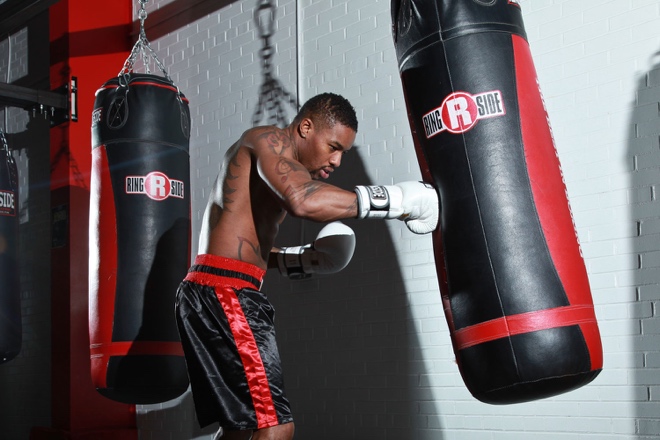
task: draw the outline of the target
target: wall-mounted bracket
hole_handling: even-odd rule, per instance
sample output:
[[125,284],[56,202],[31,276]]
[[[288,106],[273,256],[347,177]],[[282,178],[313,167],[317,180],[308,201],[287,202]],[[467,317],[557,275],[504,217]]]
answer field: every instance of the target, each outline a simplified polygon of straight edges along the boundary
[[77,77],[71,77],[70,83],[64,85],[53,91],[36,90],[31,88],[19,86],[12,84],[0,83],[0,106],[18,107],[31,112],[34,118],[38,114],[50,119],[51,126],[55,126],[68,121],[77,122],[78,118],[77,111]]

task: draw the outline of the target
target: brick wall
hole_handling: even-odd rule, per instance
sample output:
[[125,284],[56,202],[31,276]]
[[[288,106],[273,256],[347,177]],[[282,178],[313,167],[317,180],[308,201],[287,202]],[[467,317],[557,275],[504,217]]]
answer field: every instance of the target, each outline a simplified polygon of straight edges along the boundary
[[656,30],[659,22],[659,8],[656,2],[530,2],[522,4],[527,10],[526,23],[553,125],[592,286],[603,338],[605,357],[605,370],[594,384],[573,394],[584,396],[577,413],[605,423],[594,429],[594,436],[610,434],[616,438],[657,438],[660,434],[658,423],[660,408],[657,393],[660,371],[653,360],[658,358],[657,308],[660,292],[658,266],[653,260],[660,246],[660,235],[653,227],[660,215],[657,195],[660,123],[657,55],[660,43]]

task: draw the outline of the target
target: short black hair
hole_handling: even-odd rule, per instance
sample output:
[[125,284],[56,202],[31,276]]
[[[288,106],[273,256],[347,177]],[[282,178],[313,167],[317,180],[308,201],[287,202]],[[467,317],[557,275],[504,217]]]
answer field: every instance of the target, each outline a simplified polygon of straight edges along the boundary
[[337,122],[357,132],[358,128],[358,122],[354,108],[348,100],[340,95],[332,93],[322,93],[311,98],[303,105],[294,120],[294,123],[298,123],[304,118],[309,118],[316,123],[320,123],[329,127],[334,126]]

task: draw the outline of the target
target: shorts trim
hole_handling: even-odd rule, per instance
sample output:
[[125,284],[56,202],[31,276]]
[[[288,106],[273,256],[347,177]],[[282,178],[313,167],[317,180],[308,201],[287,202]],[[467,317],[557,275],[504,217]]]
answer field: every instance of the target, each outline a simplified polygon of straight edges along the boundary
[[252,264],[228,258],[210,254],[201,254],[196,257],[194,263],[189,270],[185,280],[208,286],[216,286],[220,284],[230,286],[238,289],[245,288],[252,288],[259,291],[266,271]]
[[244,314],[235,292],[232,288],[220,287],[214,290],[227,317],[244,369],[257,420],[258,430],[267,427],[279,424],[278,418],[270,389],[265,367],[256,341],[250,326]]

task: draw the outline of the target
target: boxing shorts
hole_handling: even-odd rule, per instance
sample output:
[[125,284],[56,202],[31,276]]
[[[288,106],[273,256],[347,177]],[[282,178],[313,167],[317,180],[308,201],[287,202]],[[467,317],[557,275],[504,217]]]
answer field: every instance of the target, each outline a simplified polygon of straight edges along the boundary
[[178,290],[176,302],[176,318],[183,347],[198,421],[202,428],[217,421],[226,430],[252,430],[261,429],[293,421],[289,403],[285,396],[280,358],[276,344],[274,325],[274,309],[264,294],[259,291],[265,271],[251,264],[209,254],[198,256]]

